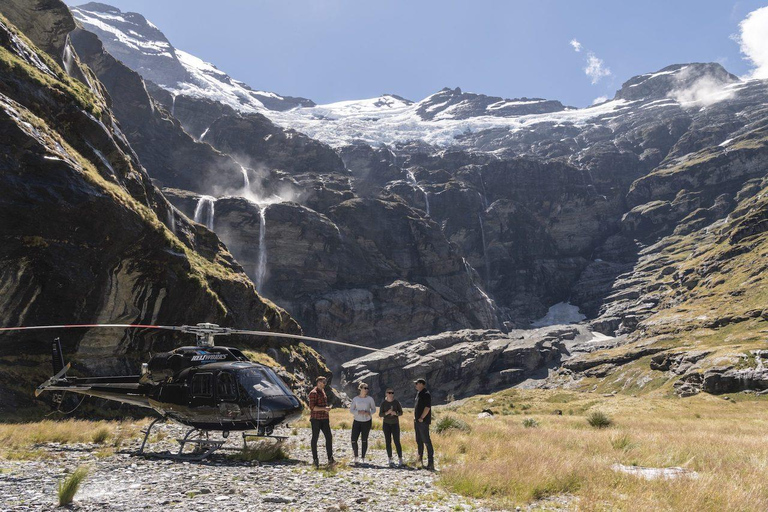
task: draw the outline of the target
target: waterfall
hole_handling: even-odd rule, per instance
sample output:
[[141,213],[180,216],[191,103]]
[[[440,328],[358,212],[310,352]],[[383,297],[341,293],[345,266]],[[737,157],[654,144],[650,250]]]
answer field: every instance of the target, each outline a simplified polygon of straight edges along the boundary
[[172,102],[171,115],[175,117],[175,105],[177,96],[178,95],[174,94],[172,96]]
[[412,185],[422,192],[425,200],[426,210],[427,215],[430,215],[430,206],[428,193],[426,191],[421,185],[419,185],[412,171],[410,169],[406,171],[410,181]]
[[[214,210],[216,198],[204,195],[199,198],[194,214],[194,221],[205,225],[209,230],[213,230],[214,222]],[[203,221],[203,216],[205,213],[205,221]],[[208,208],[206,213],[206,204]]]
[[210,126],[204,130],[199,139],[201,142],[205,136],[208,132],[210,128]]
[[246,192],[246,193],[250,192],[250,183],[248,173],[246,168],[242,165],[240,165],[240,167],[243,177],[243,186]]
[[169,228],[174,235],[176,234],[175,212],[173,206],[169,205],[167,212],[167,224]]
[[256,279],[255,285],[256,285],[257,292],[262,293],[266,273],[267,257],[266,240],[265,242],[266,232],[266,212],[268,205],[259,206],[260,223],[259,232],[259,238],[258,257]]
[[67,75],[73,76],[73,69],[75,65],[74,55],[68,40],[65,45],[63,53],[62,60]]
[[483,297],[489,308],[493,311],[496,307],[495,303],[480,285],[479,287],[475,282],[474,277],[472,272],[473,270],[471,266],[464,256],[462,259],[463,263],[471,285],[476,288]]
[[482,217],[482,214],[478,213],[478,217],[481,231],[481,237],[483,248],[483,252],[485,271],[485,286],[487,290],[489,288],[490,276],[490,268],[488,256],[487,251],[486,239],[484,229],[484,225]]
[[480,178],[482,190],[482,199],[484,207],[487,211],[489,204],[488,206],[488,202],[486,190],[483,178],[481,174]]

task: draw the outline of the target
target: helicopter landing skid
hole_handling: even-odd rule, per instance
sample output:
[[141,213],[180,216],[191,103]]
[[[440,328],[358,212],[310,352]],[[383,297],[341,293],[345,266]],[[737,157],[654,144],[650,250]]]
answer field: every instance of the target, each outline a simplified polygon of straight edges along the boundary
[[[175,440],[180,444],[179,450],[176,454],[170,453],[145,453],[144,451],[152,429],[157,423],[166,421],[166,417],[161,417],[153,420],[144,432],[145,434],[140,449],[135,455],[141,455],[148,457],[173,460],[178,461],[202,461],[208,457],[223,446],[226,441],[212,441],[209,439],[208,432],[194,428],[190,429],[183,438]],[[187,445],[194,445],[194,450],[190,453],[185,454],[184,450]],[[194,439],[190,437],[195,433],[198,433],[198,437]]]

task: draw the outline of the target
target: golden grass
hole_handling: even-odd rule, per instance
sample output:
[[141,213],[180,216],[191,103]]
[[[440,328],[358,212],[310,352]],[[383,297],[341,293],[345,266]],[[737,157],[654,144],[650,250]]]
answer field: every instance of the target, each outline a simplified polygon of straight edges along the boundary
[[80,485],[87,475],[89,470],[85,467],[78,467],[73,473],[59,482],[57,490],[59,506],[65,506],[71,504],[78,490]]
[[89,421],[68,419],[63,421],[45,420],[37,422],[8,424],[0,424],[0,459],[23,459],[44,456],[44,452],[34,446],[43,443],[59,443],[63,444],[86,443],[105,445],[109,443],[112,447],[117,448],[126,440],[137,435],[141,424],[136,423],[105,421]]
[[[512,391],[496,394],[490,407],[499,413],[491,419],[476,419],[477,412],[490,406],[485,398],[473,400],[450,413],[461,416],[473,428],[469,433],[454,429],[433,437],[442,471],[440,482],[450,490],[469,496],[490,499],[500,506],[525,505],[547,496],[572,495],[571,507],[582,510],[768,510],[768,486],[764,485],[768,456],[765,434],[768,423],[768,400],[726,400],[717,397],[701,396],[684,399],[653,397],[634,398],[625,396],[599,397],[586,393],[555,391]],[[615,463],[653,467],[682,467],[698,473],[700,477],[648,481],[612,470]],[[526,428],[517,416],[502,413],[508,403],[523,401],[532,405],[525,413],[538,422],[538,428]],[[588,415],[599,409],[615,420],[611,428],[594,429],[585,421]],[[562,416],[553,414],[555,408],[566,411]]]

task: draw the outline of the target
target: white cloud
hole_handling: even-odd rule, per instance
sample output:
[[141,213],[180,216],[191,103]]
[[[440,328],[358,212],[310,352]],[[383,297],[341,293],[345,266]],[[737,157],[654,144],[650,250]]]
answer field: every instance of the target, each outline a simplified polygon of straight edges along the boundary
[[[705,107],[721,101],[726,100],[734,96],[734,91],[731,89],[726,89],[724,83],[715,79],[714,77],[707,75],[695,80],[691,85],[671,91],[667,96],[684,105],[701,106]],[[686,68],[680,71],[677,75],[677,81],[681,84],[685,84],[690,75],[690,70]]]
[[[596,56],[592,51],[587,51],[586,62],[586,66],[584,69],[585,74],[590,78],[593,85],[597,84],[601,79],[611,75],[610,69],[606,67],[604,61]],[[580,41],[574,38],[569,43],[575,52],[579,53],[585,49]]]
[[610,69],[606,67],[603,60],[599,58],[593,53],[589,51],[587,59],[587,65],[584,69],[586,75],[591,78],[591,82],[593,85],[598,83],[601,79],[611,75]]
[[604,96],[599,96],[593,100],[592,105],[595,105],[603,103],[607,101],[608,101],[608,97]]
[[751,61],[754,67],[748,78],[768,78],[768,7],[762,7],[751,12],[739,23],[740,33],[736,38],[740,45],[740,49],[747,60]]
[[570,42],[570,44],[576,52],[580,52],[582,49],[582,45],[579,41],[574,38]]

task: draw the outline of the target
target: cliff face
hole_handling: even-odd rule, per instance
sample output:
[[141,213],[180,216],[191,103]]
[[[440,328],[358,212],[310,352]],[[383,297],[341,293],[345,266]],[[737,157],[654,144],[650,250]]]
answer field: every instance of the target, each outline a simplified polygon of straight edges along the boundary
[[[179,214],[152,183],[113,115],[105,88],[89,69],[80,64],[68,41],[61,52],[62,30],[75,28],[69,12],[61,2],[10,2],[0,18],[0,237],[0,307],[3,326],[108,322],[175,324],[205,322],[298,333],[301,328],[285,311],[262,299],[243,270],[214,234]],[[183,340],[175,336],[141,331],[111,332],[100,331],[5,335],[0,340],[0,382],[4,387],[3,406],[27,404],[36,379],[50,371],[47,362],[50,339],[61,334],[68,355],[89,371],[97,373],[131,369],[150,351],[164,350]],[[290,349],[273,354],[298,380],[324,367],[314,352]],[[273,341],[233,340],[263,349],[278,345]],[[27,26],[35,39],[28,39],[17,26]],[[56,49],[52,56],[39,48]],[[46,364],[38,365],[38,353]]]

